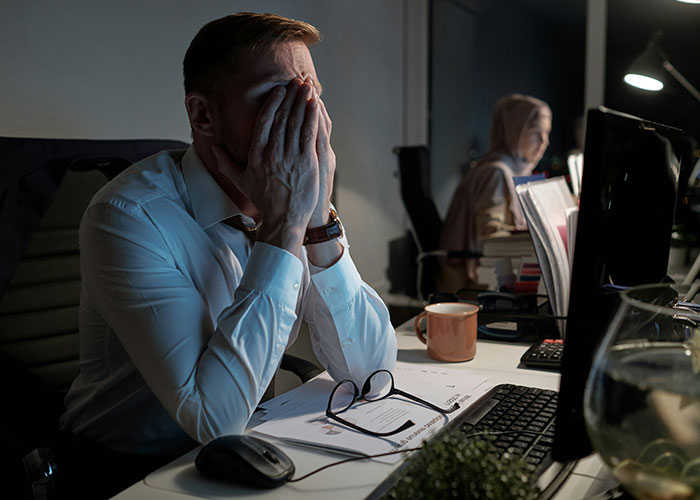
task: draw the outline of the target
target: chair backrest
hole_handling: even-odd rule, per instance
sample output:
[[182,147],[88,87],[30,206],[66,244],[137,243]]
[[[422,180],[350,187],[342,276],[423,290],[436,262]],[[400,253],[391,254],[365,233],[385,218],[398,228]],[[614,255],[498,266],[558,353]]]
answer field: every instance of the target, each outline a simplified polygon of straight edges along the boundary
[[416,296],[425,300],[431,293],[436,291],[436,278],[439,271],[439,265],[436,257],[422,259],[421,255],[438,249],[442,226],[442,222],[432,197],[431,191],[429,149],[425,146],[396,147],[394,151],[398,157],[398,167],[401,196],[409,220],[411,232],[419,254],[418,261],[416,292]]
[[17,359],[51,389],[62,393],[67,390],[78,372],[78,309],[80,289],[78,230],[81,217],[90,199],[102,185],[132,163],[163,150],[187,148],[188,144],[179,141],[161,140],[96,140],[0,138],[0,354]]
[[432,197],[430,178],[430,162],[429,151],[426,146],[407,146],[394,148],[394,152],[398,155],[399,178],[401,197],[411,225],[411,229],[419,252],[429,252],[438,248],[442,226],[442,222]]

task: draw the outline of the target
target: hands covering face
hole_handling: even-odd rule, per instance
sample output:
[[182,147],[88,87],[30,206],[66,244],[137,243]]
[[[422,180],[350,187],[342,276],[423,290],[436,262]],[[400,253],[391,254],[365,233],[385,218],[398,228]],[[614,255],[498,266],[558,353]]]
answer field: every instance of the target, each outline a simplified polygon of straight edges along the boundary
[[307,227],[321,226],[327,223],[335,169],[335,155],[330,144],[331,120],[311,81],[295,78],[286,87],[278,86],[272,90],[259,111],[248,156],[247,168],[243,168],[234,161],[222,146],[212,146],[219,168],[256,207],[263,215],[263,226],[266,234],[289,231],[302,238]]

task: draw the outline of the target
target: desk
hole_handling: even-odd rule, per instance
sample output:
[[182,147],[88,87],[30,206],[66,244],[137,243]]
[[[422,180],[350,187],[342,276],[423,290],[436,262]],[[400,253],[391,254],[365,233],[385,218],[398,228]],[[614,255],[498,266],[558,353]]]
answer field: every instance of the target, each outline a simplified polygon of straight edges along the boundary
[[[370,460],[362,460],[330,468],[298,483],[287,484],[275,490],[255,490],[212,481],[200,475],[196,470],[193,462],[197,449],[172,462],[116,496],[115,500],[180,500],[188,498],[264,498],[268,500],[359,499],[363,499],[400,464],[385,464]],[[549,389],[558,389],[559,375],[555,373],[517,368],[520,357],[529,345],[479,341],[476,356],[471,362],[449,364],[451,368],[465,369],[486,376],[494,383],[514,383]],[[616,483],[595,455],[581,461],[574,472],[554,497],[559,500],[571,500],[587,498],[611,488]],[[278,441],[271,440],[288,454],[296,465],[297,475],[301,475],[322,466],[343,459],[340,455],[294,446]],[[414,335],[411,320],[396,328],[399,351],[398,360],[414,363],[439,363],[428,358],[425,347]],[[249,426],[257,425],[258,421],[255,415]]]

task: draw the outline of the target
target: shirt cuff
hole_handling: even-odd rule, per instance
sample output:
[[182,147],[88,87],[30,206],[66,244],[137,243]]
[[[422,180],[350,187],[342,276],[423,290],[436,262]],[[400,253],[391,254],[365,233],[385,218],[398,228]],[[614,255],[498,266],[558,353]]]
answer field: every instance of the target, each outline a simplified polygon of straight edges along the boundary
[[329,310],[332,312],[346,305],[353,296],[359,292],[362,283],[361,278],[346,248],[339,260],[330,267],[322,271],[312,275],[311,279]]
[[303,265],[301,261],[292,254],[278,247],[262,242],[255,242],[249,260],[239,286],[251,290],[255,290],[284,304],[288,304],[290,308],[295,309],[302,281]]

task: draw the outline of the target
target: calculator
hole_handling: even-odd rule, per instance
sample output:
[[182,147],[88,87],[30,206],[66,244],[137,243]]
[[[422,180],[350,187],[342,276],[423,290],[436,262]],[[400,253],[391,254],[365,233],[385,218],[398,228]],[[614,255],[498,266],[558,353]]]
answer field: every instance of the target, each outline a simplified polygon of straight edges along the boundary
[[522,356],[520,360],[521,364],[526,367],[559,371],[561,364],[561,358],[563,353],[564,345],[563,339],[544,339],[532,345]]

